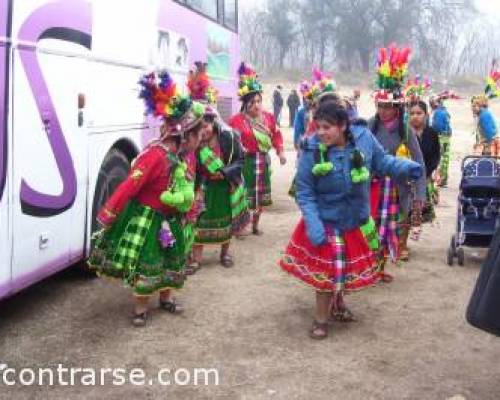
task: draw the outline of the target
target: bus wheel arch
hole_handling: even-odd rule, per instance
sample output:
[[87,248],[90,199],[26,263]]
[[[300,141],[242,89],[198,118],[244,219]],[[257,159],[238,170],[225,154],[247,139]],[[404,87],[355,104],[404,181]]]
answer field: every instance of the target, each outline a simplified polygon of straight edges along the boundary
[[105,156],[99,170],[92,203],[91,233],[94,233],[98,228],[98,224],[96,220],[96,215],[116,188],[126,177],[129,171],[131,162],[138,154],[138,150],[133,143],[127,140],[123,139],[115,143]]

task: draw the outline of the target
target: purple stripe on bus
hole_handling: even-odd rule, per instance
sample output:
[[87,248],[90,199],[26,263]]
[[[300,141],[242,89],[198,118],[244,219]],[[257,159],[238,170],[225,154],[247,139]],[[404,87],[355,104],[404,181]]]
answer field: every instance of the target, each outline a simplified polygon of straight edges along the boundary
[[[28,49],[19,51],[21,60],[27,75],[32,92],[37,105],[41,120],[47,124],[47,137],[53,152],[63,185],[62,193],[58,195],[49,195],[41,193],[31,188],[23,178],[21,185],[21,201],[35,208],[64,209],[71,206],[76,196],[77,186],[75,168],[52,100],[37,59],[37,53]],[[59,1],[47,4],[34,11],[25,21],[19,31],[19,39],[36,43],[45,31],[51,28],[66,28],[85,33],[91,36],[92,19],[90,2],[77,0]]]
[[[7,173],[6,169],[7,161],[7,142],[6,119],[6,110],[5,108],[7,100],[6,84],[7,72],[8,46],[5,44],[0,46],[0,97],[1,101],[0,106],[0,200],[2,199],[5,186]],[[9,1],[2,1],[0,4],[0,36],[7,37],[8,33],[8,21]]]
[[[28,273],[16,278],[11,282],[0,284],[0,299],[16,293],[27,287],[48,277],[66,268],[74,263],[76,258],[72,259],[68,254],[66,254],[43,265]],[[79,258],[81,258],[81,254],[83,254],[83,250],[74,254],[79,254]]]

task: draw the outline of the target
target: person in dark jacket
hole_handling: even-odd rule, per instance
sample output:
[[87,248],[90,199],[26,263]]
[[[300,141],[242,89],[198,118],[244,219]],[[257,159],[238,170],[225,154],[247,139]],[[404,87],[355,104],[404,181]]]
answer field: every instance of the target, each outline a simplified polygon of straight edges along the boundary
[[221,245],[220,262],[223,267],[233,267],[233,260],[229,252],[231,237],[240,233],[250,223],[250,215],[242,178],[242,171],[244,156],[239,137],[234,131],[218,122],[215,113],[206,113],[202,123],[202,143],[197,153],[198,163],[198,198],[202,204],[200,207],[202,211],[197,221],[195,229],[195,243],[193,247],[193,258],[189,272],[194,273],[200,266],[204,245]]
[[301,105],[300,97],[295,89],[293,89],[290,94],[287,100],[287,105],[289,109],[289,117],[290,127],[294,127],[295,115],[296,117],[297,111]]
[[281,126],[281,116],[282,110],[284,103],[284,101],[281,93],[282,87],[281,85],[278,85],[276,89],[273,94],[273,107],[274,117],[276,122],[278,126]]
[[422,212],[423,216],[423,222],[432,222],[435,218],[435,214],[433,202],[433,195],[436,191],[435,189],[433,176],[440,166],[441,150],[439,136],[438,132],[429,124],[429,114],[427,104],[421,100],[410,103],[409,108],[409,121],[410,127],[418,139],[424,160],[427,182],[427,199]]

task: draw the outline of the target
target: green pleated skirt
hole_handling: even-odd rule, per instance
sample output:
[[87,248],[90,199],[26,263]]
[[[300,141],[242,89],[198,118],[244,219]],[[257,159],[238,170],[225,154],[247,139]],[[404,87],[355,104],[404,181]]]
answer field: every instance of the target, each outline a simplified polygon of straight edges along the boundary
[[[94,247],[88,262],[90,267],[96,270],[98,276],[122,279],[126,285],[132,288],[137,295],[150,295],[159,290],[172,288],[177,289],[182,288],[185,280],[185,268],[188,250],[187,245],[188,235],[179,216],[167,217],[150,208],[133,201],[127,205],[110,229],[98,233],[94,239]],[[175,244],[169,248],[163,248],[159,240],[159,235],[162,225],[167,222],[175,239]]]
[[231,240],[232,232],[232,216],[230,196],[230,183],[226,180],[219,180],[215,181],[210,181],[205,184],[203,189],[204,195],[205,210],[200,216],[197,222],[195,230],[195,244],[208,245],[224,244]]

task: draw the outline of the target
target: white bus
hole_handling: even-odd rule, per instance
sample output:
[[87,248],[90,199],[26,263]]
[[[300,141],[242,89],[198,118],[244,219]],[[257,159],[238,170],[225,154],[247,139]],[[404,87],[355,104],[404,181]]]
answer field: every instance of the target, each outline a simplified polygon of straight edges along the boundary
[[208,61],[208,71],[219,90],[219,112],[227,118],[234,110],[237,85],[235,75],[239,63],[238,0],[0,0],[0,299],[8,296],[88,256],[96,212],[116,186],[126,175],[131,161],[146,144],[159,133],[154,121],[145,120],[143,104],[138,98],[138,81],[141,74],[149,70],[166,68],[173,74],[180,86],[184,86],[189,68],[197,60]]

